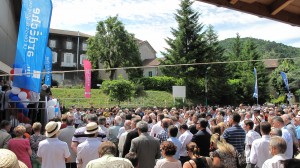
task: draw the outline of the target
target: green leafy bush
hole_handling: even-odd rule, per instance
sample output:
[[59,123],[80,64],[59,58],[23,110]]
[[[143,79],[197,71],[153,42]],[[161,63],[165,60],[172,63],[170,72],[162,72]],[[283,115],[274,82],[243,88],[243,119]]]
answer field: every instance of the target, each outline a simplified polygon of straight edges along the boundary
[[156,76],[154,77],[145,77],[133,80],[134,82],[143,86],[145,90],[151,90],[168,91],[172,91],[172,86],[177,86],[184,85],[184,81],[182,79],[178,79],[173,77],[160,76]]
[[122,80],[118,80],[104,81],[102,84],[101,89],[102,89],[104,93],[108,94],[111,99],[114,100],[118,101],[120,105],[121,100],[122,101],[123,101],[127,100],[133,96],[134,91],[134,87],[133,83],[127,80],[121,79]]

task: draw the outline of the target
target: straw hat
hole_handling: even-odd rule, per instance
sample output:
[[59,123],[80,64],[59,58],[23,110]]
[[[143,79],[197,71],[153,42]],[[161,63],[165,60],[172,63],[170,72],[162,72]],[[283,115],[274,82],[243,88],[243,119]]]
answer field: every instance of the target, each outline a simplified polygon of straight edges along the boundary
[[58,130],[59,132],[61,126],[61,122],[57,122],[51,121],[46,125],[45,129],[46,131],[46,137],[51,137],[58,133]]
[[98,127],[97,123],[93,122],[91,122],[87,124],[86,127],[86,131],[83,133],[88,134],[94,134],[98,132]]
[[26,164],[21,161],[18,161],[19,165],[19,168],[28,168]]
[[0,149],[0,167],[7,168],[18,168],[19,166],[17,157],[12,151],[5,149]]

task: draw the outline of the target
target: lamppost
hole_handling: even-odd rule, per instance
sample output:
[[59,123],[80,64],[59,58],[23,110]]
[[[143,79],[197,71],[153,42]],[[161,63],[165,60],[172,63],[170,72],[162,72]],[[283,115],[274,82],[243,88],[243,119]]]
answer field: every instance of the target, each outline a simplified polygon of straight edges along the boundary
[[208,93],[208,89],[207,84],[208,83],[207,74],[211,67],[207,67],[205,73],[205,103],[207,108],[208,102],[208,97],[207,99],[208,96],[207,91]]

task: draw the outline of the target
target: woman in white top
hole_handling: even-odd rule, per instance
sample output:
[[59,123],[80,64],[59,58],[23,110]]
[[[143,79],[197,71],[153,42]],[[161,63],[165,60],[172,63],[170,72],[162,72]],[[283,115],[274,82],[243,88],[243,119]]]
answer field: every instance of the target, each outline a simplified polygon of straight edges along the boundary
[[162,156],[163,156],[163,159],[158,160],[155,166],[155,168],[182,168],[181,162],[173,157],[174,156],[176,152],[176,148],[178,148],[172,143],[174,142],[168,141],[163,141],[160,147]]

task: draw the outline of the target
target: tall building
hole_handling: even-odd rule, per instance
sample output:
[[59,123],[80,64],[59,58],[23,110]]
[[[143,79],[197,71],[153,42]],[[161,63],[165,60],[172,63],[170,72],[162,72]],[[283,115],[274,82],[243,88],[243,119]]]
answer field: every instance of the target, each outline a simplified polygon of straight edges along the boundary
[[[9,73],[12,68],[14,61],[16,50],[16,46],[18,34],[19,25],[21,9],[21,0],[0,0],[0,74],[9,74]],[[8,80],[8,77],[0,77],[0,79]]]
[[58,81],[61,86],[61,84],[68,85],[75,85],[80,83],[84,83],[84,71],[75,72],[78,70],[83,70],[83,60],[87,58],[86,54],[87,48],[87,39],[92,36],[76,31],[71,31],[54,29],[50,29],[48,46],[52,49],[52,71],[57,71],[52,74],[52,79]]

